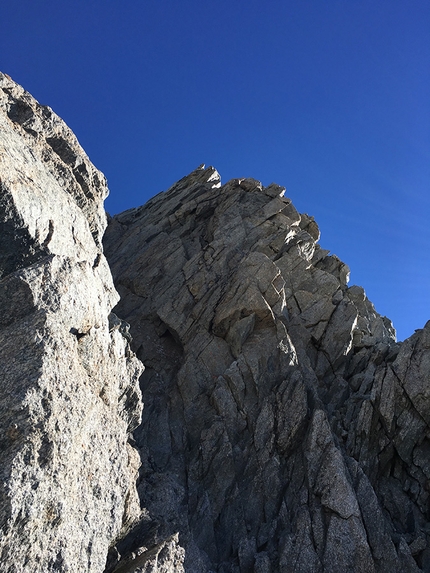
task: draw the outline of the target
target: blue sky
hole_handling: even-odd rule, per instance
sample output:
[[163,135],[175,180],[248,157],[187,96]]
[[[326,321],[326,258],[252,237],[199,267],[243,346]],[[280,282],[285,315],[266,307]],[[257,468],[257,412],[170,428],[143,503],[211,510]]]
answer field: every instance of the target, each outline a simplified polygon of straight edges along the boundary
[[430,3],[426,0],[219,0],[215,1],[177,0],[16,0],[0,5],[0,68],[34,95],[41,103],[49,105],[69,124],[94,163],[107,175],[111,193],[105,208],[113,214],[145,202],[202,163],[216,166],[224,182],[233,177],[255,177],[266,185],[274,181],[284,186],[297,208],[314,216],[321,228],[321,245],[333,252],[351,267],[351,284],[361,284],[379,312],[391,318],[401,340],[430,320]]

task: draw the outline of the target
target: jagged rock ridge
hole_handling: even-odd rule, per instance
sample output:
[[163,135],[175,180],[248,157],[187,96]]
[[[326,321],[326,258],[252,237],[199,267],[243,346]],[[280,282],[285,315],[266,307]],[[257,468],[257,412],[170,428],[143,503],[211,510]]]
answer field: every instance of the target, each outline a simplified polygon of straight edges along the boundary
[[[402,344],[396,344],[390,321],[378,315],[361,287],[347,287],[348,269],[338,258],[318,246],[319,230],[313,218],[298,213],[277,184],[264,188],[254,179],[237,179],[222,185],[215,169],[200,168],[145,205],[113,217],[107,230],[106,249],[122,299],[114,312],[131,323],[132,347],[147,367],[139,381],[146,401],[142,419],[138,378],[143,370],[130,347],[128,325],[110,311],[118,299],[100,242],[106,225],[103,201],[108,191],[103,175],[95,169],[67,126],[8,77],[0,73],[0,372],[0,567],[1,573],[82,572],[258,572],[430,572],[429,525],[430,324]],[[139,449],[141,460],[137,497],[135,481],[139,460],[131,442]]]
[[235,179],[222,186],[216,170],[200,168],[142,206],[117,215],[110,221],[105,238],[106,252],[121,299],[116,311],[130,323],[134,350],[146,367],[140,382],[145,405],[142,424],[134,433],[142,460],[138,489],[141,502],[159,526],[160,539],[179,532],[179,542],[185,550],[185,572],[200,572],[369,572],[404,573],[430,570],[428,497],[430,472],[429,411],[430,324],[399,345],[390,321],[378,315],[361,287],[347,285],[349,270],[338,258],[318,246],[319,230],[312,217],[299,214],[277,184],[264,188],[254,179]]
[[107,219],[102,205],[107,192],[105,178],[91,163],[72,133],[50,108],[42,106],[6,75],[0,74],[0,377],[0,569],[2,573],[101,572],[105,567],[108,548],[141,517],[135,485],[139,456],[128,443],[129,432],[139,424],[142,406],[138,381],[142,368],[122,334],[122,322],[110,311],[119,299],[100,244]]

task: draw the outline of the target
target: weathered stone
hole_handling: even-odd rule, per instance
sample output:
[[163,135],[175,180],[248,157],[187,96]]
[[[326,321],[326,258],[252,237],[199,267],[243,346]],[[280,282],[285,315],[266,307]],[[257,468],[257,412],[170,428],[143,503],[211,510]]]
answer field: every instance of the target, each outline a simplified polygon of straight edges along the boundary
[[[131,324],[134,348],[141,360],[155,371],[146,370],[140,382],[147,407],[142,424],[135,432],[145,468],[139,486],[142,503],[160,524],[160,534],[165,537],[180,531],[185,571],[204,571],[378,572],[424,570],[423,560],[429,545],[427,521],[428,425],[429,400],[425,375],[429,372],[426,329],[398,347],[390,321],[378,315],[361,287],[347,287],[349,268],[316,244],[320,233],[311,216],[299,215],[278,185],[263,188],[253,179],[234,180],[213,189],[214,169],[201,167],[152,203],[114,218],[106,233],[106,250],[121,297],[117,312]],[[140,335],[157,316],[166,327],[145,339]],[[174,339],[177,350],[170,355],[164,351],[166,337]],[[162,264],[174,246],[176,260],[166,267]]]
[[0,369],[2,383],[0,389],[0,559],[2,573],[28,573],[58,571],[78,571],[99,572],[104,569],[108,547],[140,517],[135,481],[139,463],[139,455],[127,442],[131,431],[139,425],[141,417],[141,397],[138,380],[142,369],[119,328],[109,328],[108,315],[118,299],[100,243],[106,222],[102,203],[108,191],[103,175],[94,168],[68,128],[50,109],[39,105],[31,96],[4,75],[0,74]]
[[[2,573],[66,571],[118,573],[132,572],[243,573],[311,572],[396,573],[429,572],[430,391],[430,323],[404,343],[397,344],[391,322],[378,314],[361,287],[348,287],[349,267],[318,245],[319,229],[312,217],[300,214],[276,183],[264,188],[255,178],[236,179],[222,185],[217,170],[202,166],[144,205],[111,218],[104,243],[121,299],[112,314],[118,299],[100,243],[106,222],[102,204],[107,192],[104,177],[93,167],[68,128],[49,108],[44,108],[6,76],[0,75],[0,335],[2,387],[0,391],[0,559]],[[146,365],[139,382],[146,403],[143,413],[137,380],[142,370],[133,350]],[[137,494],[134,480],[140,463]]]

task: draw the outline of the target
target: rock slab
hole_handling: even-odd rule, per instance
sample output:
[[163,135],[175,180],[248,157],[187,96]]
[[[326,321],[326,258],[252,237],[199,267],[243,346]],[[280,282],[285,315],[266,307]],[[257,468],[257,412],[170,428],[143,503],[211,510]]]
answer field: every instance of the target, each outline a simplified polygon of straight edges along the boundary
[[121,321],[110,312],[119,299],[101,245],[106,219],[103,204],[107,191],[105,178],[91,163],[71,131],[50,108],[42,106],[6,75],[0,74],[0,378],[0,568],[2,573],[99,572],[104,570],[109,547],[141,517],[135,484],[139,456],[129,443],[130,432],[140,424],[142,405],[138,381],[142,368],[122,334]]

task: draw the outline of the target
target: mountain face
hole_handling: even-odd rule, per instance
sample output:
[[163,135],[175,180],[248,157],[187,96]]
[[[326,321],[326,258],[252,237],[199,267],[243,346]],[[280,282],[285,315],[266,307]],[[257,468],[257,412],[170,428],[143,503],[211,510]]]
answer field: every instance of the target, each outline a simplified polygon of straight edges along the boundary
[[403,573],[430,570],[428,497],[430,471],[429,410],[430,324],[402,344],[396,344],[391,321],[378,315],[361,287],[347,287],[349,270],[337,257],[318,247],[319,231],[313,218],[298,213],[279,185],[264,187],[254,179],[235,179],[222,186],[217,170],[200,168],[142,206],[113,217],[105,234],[105,250],[121,299],[115,311],[131,325],[132,347],[145,366],[141,382],[144,404],[143,421],[134,434],[142,460],[138,488],[141,503],[160,524],[159,533],[165,537],[179,531],[187,572],[363,572]]
[[67,126],[8,77],[0,73],[0,478],[0,573],[90,572],[201,573],[410,573],[430,571],[430,323],[399,345],[390,321],[377,313],[361,287],[348,286],[349,267],[318,245],[319,229],[312,217],[298,213],[279,185],[264,187],[255,179],[236,179],[222,185],[216,169],[201,167],[143,206],[112,217],[107,225],[102,202],[108,193],[104,176],[95,169]]
[[0,444],[0,573],[103,572],[109,545],[141,515],[135,485],[139,456],[128,443],[129,432],[139,424],[142,406],[138,380],[142,368],[121,332],[123,323],[110,312],[119,299],[100,243],[106,224],[103,201],[107,194],[105,178],[89,161],[73,134],[49,108],[40,106],[28,93],[0,73]]

